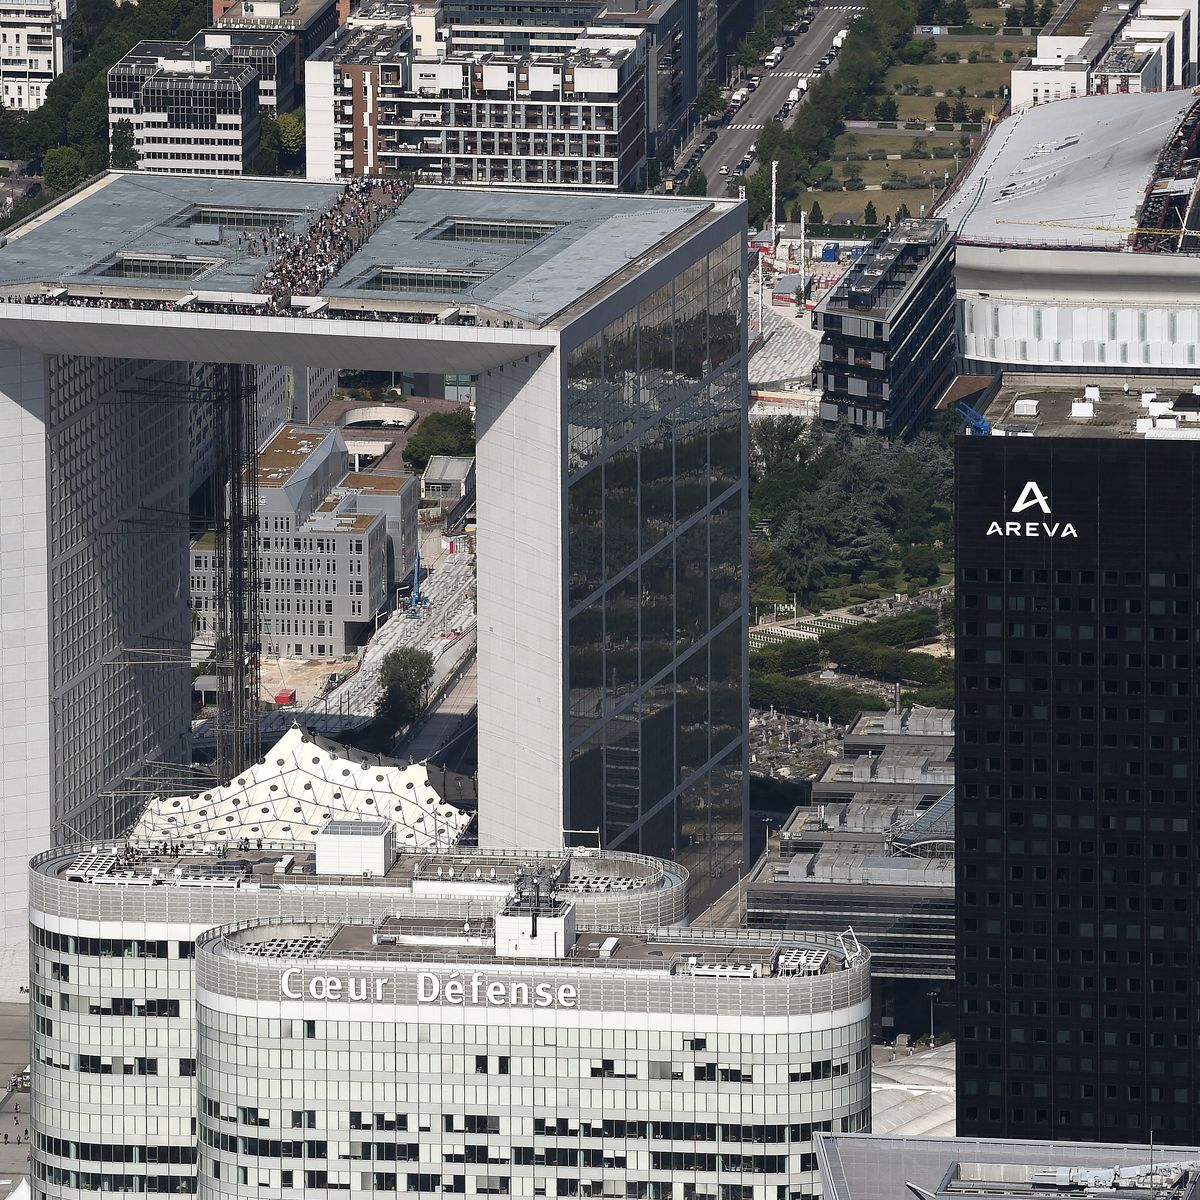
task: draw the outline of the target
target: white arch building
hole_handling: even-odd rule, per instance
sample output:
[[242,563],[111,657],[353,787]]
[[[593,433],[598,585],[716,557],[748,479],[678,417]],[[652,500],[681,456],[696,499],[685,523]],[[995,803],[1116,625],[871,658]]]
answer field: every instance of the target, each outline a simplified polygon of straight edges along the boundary
[[[745,207],[733,201],[416,188],[348,258],[325,240],[341,185],[110,173],[11,232],[0,250],[0,473],[6,502],[0,608],[6,648],[0,667],[0,757],[6,776],[0,815],[6,929],[24,928],[24,860],[57,841],[121,834],[137,814],[125,782],[149,761],[185,754],[189,688],[186,666],[161,665],[161,647],[189,640],[186,541],[172,522],[146,520],[146,512],[186,509],[186,365],[193,361],[380,369],[477,375],[480,842],[486,846],[555,847],[567,840],[685,856],[694,842],[739,858],[745,782],[746,507]],[[333,276],[294,286],[292,306],[273,309],[262,289],[263,241],[284,232],[304,241],[315,228],[311,249],[285,256],[313,270],[337,260]]]

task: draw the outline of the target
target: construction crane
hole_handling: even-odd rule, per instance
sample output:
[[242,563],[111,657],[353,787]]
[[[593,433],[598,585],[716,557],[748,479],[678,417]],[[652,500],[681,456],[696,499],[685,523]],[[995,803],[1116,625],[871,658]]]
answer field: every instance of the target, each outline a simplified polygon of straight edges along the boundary
[[991,432],[991,424],[983,415],[970,405],[963,401],[955,405],[955,411],[964,418],[971,433],[976,436],[989,436]]
[[1200,236],[1200,230],[1191,230],[1180,227],[1170,228],[1161,228],[1138,226],[1125,226],[1087,222],[1082,220],[1062,220],[1047,219],[1035,221],[1030,220],[1024,221],[1013,220],[998,222],[1006,224],[1106,232],[1118,234],[1143,236]]

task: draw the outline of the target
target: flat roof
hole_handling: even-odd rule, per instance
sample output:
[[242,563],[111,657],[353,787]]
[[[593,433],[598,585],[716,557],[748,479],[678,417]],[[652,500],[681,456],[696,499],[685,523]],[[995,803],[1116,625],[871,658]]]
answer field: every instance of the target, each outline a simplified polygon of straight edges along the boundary
[[410,474],[386,472],[350,472],[339,482],[338,487],[351,489],[368,494],[393,495],[399,494],[415,480],[415,476]]
[[[1118,376],[1106,375],[1004,374],[997,391],[983,409],[994,435],[1099,438],[1200,439],[1200,396],[1191,389],[1200,386],[1200,372],[1192,376]],[[1089,402],[1088,389],[1097,397]]]
[[[542,325],[631,266],[733,208],[738,201],[417,186],[318,294],[345,307],[375,310],[418,304],[432,310],[472,306],[495,325],[506,317],[521,325]],[[344,184],[287,180],[110,172],[85,189],[45,209],[11,232],[0,252],[0,290],[11,295],[42,294],[60,288],[99,297],[159,301],[217,294],[234,303],[255,301],[258,280],[270,262],[245,224],[256,212],[279,228],[301,233],[343,194]],[[138,276],[149,261],[150,276]],[[136,259],[126,271],[119,263]]]
[[1162,148],[1197,99],[1189,89],[1177,91],[1085,96],[1034,106],[998,123],[954,193],[936,211],[957,232],[959,240],[1033,247],[1074,247],[1090,249],[1119,249],[1128,243]]
[[[1042,31],[1043,35],[1065,36],[1084,36],[1090,31],[1092,23],[1110,0],[1064,0],[1055,11],[1050,21]],[[1121,14],[1128,16],[1128,8]]]
[[[848,939],[849,958],[836,939],[786,931],[738,931],[720,930],[641,931],[615,930],[579,932],[557,963],[577,968],[655,971],[663,974],[736,979],[831,975],[865,960],[867,953]],[[525,957],[497,953],[492,921],[481,921],[466,929],[461,921],[395,915],[374,924],[348,922],[336,924],[313,922],[308,928],[300,957],[322,959],[350,956],[359,961],[516,964]],[[238,953],[257,954],[256,946],[263,946],[270,957],[278,957],[279,927],[269,922],[227,933],[225,943]],[[539,910],[548,917],[561,905],[550,904]],[[294,932],[296,922],[278,922]]]
[[[1027,1198],[1039,1195],[1083,1195],[1103,1190],[1102,1183],[1087,1189],[1080,1180],[1057,1182],[1056,1168],[1088,1169],[1104,1173],[1119,1167],[1139,1167],[1152,1163],[1160,1170],[1172,1162],[1200,1160],[1200,1149],[1157,1145],[1036,1141],[871,1134],[817,1134],[815,1140],[825,1200],[912,1200],[915,1190],[931,1198],[967,1192],[982,1197],[1017,1195]],[[1129,1195],[1165,1197],[1183,1192],[1160,1184]],[[1117,1194],[1110,1179],[1104,1194]],[[1035,1172],[1042,1175],[1040,1181],[1030,1177]]]
[[258,461],[259,484],[263,487],[278,487],[289,481],[308,461],[327,439],[333,436],[335,432],[331,427],[285,424],[279,427],[259,452]]
[[314,53],[309,61],[319,61],[340,64],[376,64],[406,51],[411,41],[411,28],[406,20],[397,19],[386,24],[354,25],[340,28],[335,35]]
[[334,0],[282,0],[279,5],[280,13],[278,17],[254,11],[247,15],[245,8],[245,0],[236,0],[217,22],[218,27],[230,22],[244,21],[255,25],[305,29],[334,5]]
[[464,481],[474,466],[475,457],[434,455],[430,457],[425,470],[422,475],[423,480],[429,482],[454,481]]

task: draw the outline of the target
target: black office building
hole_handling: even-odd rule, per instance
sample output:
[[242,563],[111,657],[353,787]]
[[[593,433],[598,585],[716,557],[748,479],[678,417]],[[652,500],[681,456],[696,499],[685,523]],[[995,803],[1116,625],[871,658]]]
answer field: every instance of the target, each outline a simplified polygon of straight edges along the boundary
[[953,377],[955,360],[955,245],[945,221],[933,219],[907,219],[878,236],[816,307],[812,324],[823,332],[813,383],[823,392],[819,411],[823,422],[846,421],[852,426],[904,439],[919,432]]
[[957,447],[957,879],[959,1034],[957,1092],[959,1136],[1189,1144],[1200,1140],[1200,757],[1200,645],[1200,439],[1200,401],[1185,382],[1157,395],[1094,389],[1061,377],[1008,379],[986,409],[993,436],[962,436]]

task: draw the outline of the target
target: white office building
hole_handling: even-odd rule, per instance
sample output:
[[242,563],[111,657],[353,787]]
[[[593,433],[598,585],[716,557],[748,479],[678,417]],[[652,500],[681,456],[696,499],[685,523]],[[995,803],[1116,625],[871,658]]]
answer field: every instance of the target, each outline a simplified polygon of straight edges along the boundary
[[[236,238],[185,241],[195,223],[269,227],[299,234],[324,227],[345,186],[302,181],[112,173],[8,235],[0,258],[0,466],[15,532],[0,575],[0,620],[23,633],[0,662],[0,754],[7,772],[0,821],[6,918],[24,923],[24,864],[33,853],[77,836],[113,836],[129,826],[129,783],[153,760],[186,761],[191,687],[186,657],[162,651],[191,641],[189,538],[180,521],[147,521],[146,509],[176,513],[187,508],[188,403],[165,403],[153,388],[136,404],[126,390],[141,373],[176,378],[195,360],[476,376],[480,844],[492,847],[601,845],[692,860],[700,845],[740,859],[745,797],[746,497],[745,206],[731,200],[421,187],[379,201],[394,208],[331,276],[316,273],[284,301],[265,304],[260,281],[272,262]],[[295,538],[294,526],[262,535]]]
[[[578,931],[675,926],[685,917],[687,873],[679,866],[635,855],[595,851],[500,853],[432,848],[448,827],[446,815],[423,832],[400,797],[372,820],[364,806],[379,768],[406,770],[415,795],[425,795],[424,767],[407,768],[355,752],[346,763],[354,785],[314,835],[306,824],[295,827],[280,841],[281,825],[259,826],[259,816],[227,795],[217,804],[223,818],[234,815],[233,836],[218,838],[211,826],[163,828],[161,813],[139,828],[136,840],[48,851],[29,866],[33,1022],[31,1135],[33,1189],[38,1200],[81,1200],[87,1196],[195,1193],[198,1140],[197,1082],[212,1066],[200,1063],[196,1028],[195,941],[208,930],[250,921],[378,923],[413,920],[451,923],[460,936],[465,922],[482,930],[512,892],[519,872],[543,879],[550,895],[572,898]],[[275,1135],[228,1126],[234,1136],[291,1138],[290,1112]],[[331,764],[328,743],[311,739],[298,747]],[[314,1193],[296,1176],[293,1190],[271,1193],[280,1198]],[[275,1169],[304,1165],[283,1160],[281,1147]]]
[[151,171],[213,175],[239,175],[249,172],[258,153],[261,128],[260,76],[252,60],[233,58],[224,46],[207,46],[199,34],[191,43],[142,41],[108,70],[110,148],[116,125],[126,120],[130,125],[139,168]]
[[75,15],[75,0],[16,0],[0,9],[0,86],[4,108],[20,111],[31,111],[40,107],[44,101],[48,85],[73,64],[72,28]]
[[275,1200],[336,1190],[359,1196],[431,1194],[795,1198],[816,1194],[814,1134],[870,1127],[869,976],[867,957],[854,938],[684,929],[687,872],[675,864],[611,851],[505,853],[465,850],[396,853],[390,820],[333,818],[305,843],[136,842],[52,852],[31,865],[31,951],[34,963],[33,1186],[36,1199],[197,1191],[203,1197],[254,1195]]
[[[335,427],[283,424],[264,443],[259,451],[258,528],[259,605],[264,654],[274,657],[331,659],[352,653],[376,614],[388,607],[393,586],[409,577],[416,566],[420,483],[415,475],[383,472],[352,472],[344,438]],[[219,556],[214,533],[204,533],[191,544],[191,602],[195,640],[213,645],[219,633]]]

